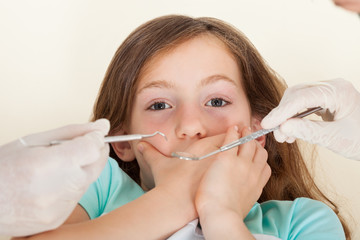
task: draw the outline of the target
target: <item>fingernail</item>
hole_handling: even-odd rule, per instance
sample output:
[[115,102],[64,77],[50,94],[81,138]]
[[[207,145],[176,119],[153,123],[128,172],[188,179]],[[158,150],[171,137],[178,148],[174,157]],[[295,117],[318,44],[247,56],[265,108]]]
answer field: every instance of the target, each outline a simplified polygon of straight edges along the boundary
[[235,125],[234,128],[234,129],[237,133],[239,129],[237,125]]
[[140,142],[137,146],[137,147],[141,154],[142,152],[143,154],[144,147],[145,146],[141,143]]

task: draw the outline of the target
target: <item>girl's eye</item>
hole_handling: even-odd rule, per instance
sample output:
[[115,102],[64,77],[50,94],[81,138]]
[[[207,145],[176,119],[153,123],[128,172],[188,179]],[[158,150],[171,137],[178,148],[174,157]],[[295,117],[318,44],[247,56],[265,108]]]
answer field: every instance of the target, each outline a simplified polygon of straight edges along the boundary
[[214,98],[212,99],[205,104],[206,106],[217,107],[222,107],[228,104],[229,104],[229,102],[224,100],[225,99],[219,98]]
[[170,105],[164,102],[156,102],[152,104],[149,108],[151,110],[161,110],[166,109],[171,107]]

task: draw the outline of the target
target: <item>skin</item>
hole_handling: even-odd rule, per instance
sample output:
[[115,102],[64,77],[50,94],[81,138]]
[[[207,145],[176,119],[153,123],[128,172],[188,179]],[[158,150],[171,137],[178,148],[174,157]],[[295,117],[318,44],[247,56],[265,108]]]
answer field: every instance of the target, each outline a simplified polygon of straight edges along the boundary
[[[201,148],[192,147],[198,140],[227,132],[224,143],[228,143],[242,137],[238,131],[239,127],[250,126],[254,129],[259,129],[259,121],[252,116],[246,95],[241,85],[242,77],[235,61],[222,43],[214,37],[202,36],[184,43],[169,53],[159,56],[151,61],[146,71],[142,74],[139,85],[131,118],[131,123],[128,132],[153,132],[157,130],[164,132],[169,141],[165,144],[160,137],[151,139],[151,144],[161,153],[168,156],[175,151],[201,152]],[[239,149],[235,148],[209,160],[203,160],[213,164],[206,172],[195,195],[197,211],[205,223],[209,223],[208,219],[216,219],[211,209],[215,208],[230,222],[236,222],[235,226],[243,226],[238,236],[249,237],[249,233],[242,221],[261,193],[261,189],[249,205],[241,200],[244,192],[250,197],[253,190],[246,186],[254,177],[256,184],[263,185],[270,175],[270,169],[265,167],[264,161],[267,157],[266,151],[255,141],[245,147],[243,154],[238,154]],[[132,152],[127,148],[129,160],[136,158],[140,166],[140,175],[143,189],[152,189],[156,184],[152,169],[153,164],[143,157],[135,142],[130,142]],[[242,186],[243,190],[238,192],[237,196],[233,196],[225,200],[221,194],[232,195],[233,189],[222,186]],[[209,231],[208,236],[216,236],[211,227],[205,228],[205,232]],[[248,174],[253,165],[257,168],[254,175]],[[222,168],[223,177],[219,179],[218,168]],[[251,133],[249,129],[243,131],[242,136]],[[261,178],[258,173],[263,171],[267,172]],[[244,173],[242,178],[236,178],[240,172]],[[214,222],[213,220],[207,225],[212,226]],[[264,138],[259,139],[264,145]],[[218,159],[226,159],[226,161],[218,161]],[[236,163],[243,159],[240,165]],[[229,178],[225,175],[233,176]]]
[[[214,38],[206,37],[201,37],[183,44],[168,54],[156,58],[150,62],[146,72],[141,77],[132,114],[129,132],[153,132],[157,130],[163,132],[168,137],[168,142],[164,145],[164,140],[159,137],[151,139],[152,145],[165,155],[169,156],[174,151],[183,151],[200,139],[226,132],[229,127],[234,125],[245,126],[250,126],[251,120],[249,103],[241,86],[241,74],[236,63],[224,47],[221,42]],[[153,177],[146,161],[138,152],[135,146],[136,142],[130,142],[132,152],[134,156],[130,160],[136,157],[141,169],[141,180],[144,189],[150,189],[154,187]],[[211,101],[218,101],[221,107],[213,107]],[[160,110],[154,110],[158,108],[165,108]],[[148,119],[144,123],[143,119]]]
[[351,11],[355,12],[360,13],[360,1],[358,0],[333,0],[334,4],[345,9]]
[[132,112],[130,124],[126,129],[122,129],[120,133],[150,133],[161,130],[167,137],[167,142],[159,135],[141,142],[135,141],[127,143],[113,143],[113,147],[118,156],[125,161],[131,161],[136,158],[140,166],[141,186],[147,193],[139,198],[97,219],[89,221],[86,213],[79,205],[66,223],[81,223],[67,225],[57,230],[32,237],[36,239],[75,239],[86,236],[89,240],[106,235],[106,239],[164,239],[193,219],[199,216],[206,239],[253,239],[243,220],[260,195],[271,174],[270,169],[266,162],[267,154],[264,148],[265,136],[259,139],[201,161],[186,161],[169,157],[173,151],[184,151],[200,155],[206,153],[259,129],[259,120],[252,115],[246,95],[241,85],[242,77],[235,60],[222,43],[214,37],[205,35],[186,41],[169,52],[159,55],[150,61],[141,75]]

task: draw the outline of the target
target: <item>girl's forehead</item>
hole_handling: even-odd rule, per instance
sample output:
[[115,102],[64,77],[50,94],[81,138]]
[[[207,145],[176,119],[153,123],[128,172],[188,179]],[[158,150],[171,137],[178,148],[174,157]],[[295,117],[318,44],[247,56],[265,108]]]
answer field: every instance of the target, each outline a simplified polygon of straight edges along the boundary
[[[195,47],[196,55],[200,55],[209,56],[213,61],[217,61],[217,58],[212,56],[213,53],[222,54],[220,55],[225,56],[230,59],[236,63],[236,59],[235,54],[231,52],[224,42],[218,38],[210,34],[204,34],[173,44],[165,48],[154,55],[146,61],[141,70],[138,79],[138,85],[142,79],[146,79],[150,75],[163,63],[168,63],[168,58],[180,58],[188,56],[194,56],[190,53],[189,55],[185,55],[190,52],[186,49],[194,49],[194,45]],[[237,71],[241,73],[239,68],[236,64]]]

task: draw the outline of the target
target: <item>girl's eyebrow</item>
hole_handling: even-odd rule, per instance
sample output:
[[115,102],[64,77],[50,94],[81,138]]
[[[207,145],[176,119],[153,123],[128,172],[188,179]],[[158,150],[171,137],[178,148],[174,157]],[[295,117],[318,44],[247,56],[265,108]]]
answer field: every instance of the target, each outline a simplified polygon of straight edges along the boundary
[[[174,88],[174,83],[172,82],[167,81],[163,80],[157,80],[147,83],[138,90],[137,94],[141,93],[144,90],[150,88],[168,88],[166,89]],[[222,80],[230,83],[236,86],[236,82],[230,78],[224,75],[218,74],[214,75],[212,75],[201,80],[200,84],[200,88],[201,87],[211,84],[220,80]]]
[[174,87],[174,84],[171,82],[170,82],[163,80],[155,80],[157,81],[152,81],[148,83],[147,83],[138,90],[137,94],[141,93],[144,89],[153,88],[167,88],[169,89]]
[[223,80],[232,84],[236,86],[237,85],[235,81],[232,79],[224,75],[218,74],[214,75],[212,75],[203,79],[200,84],[200,87],[202,87],[206,85],[211,84],[220,80]]

